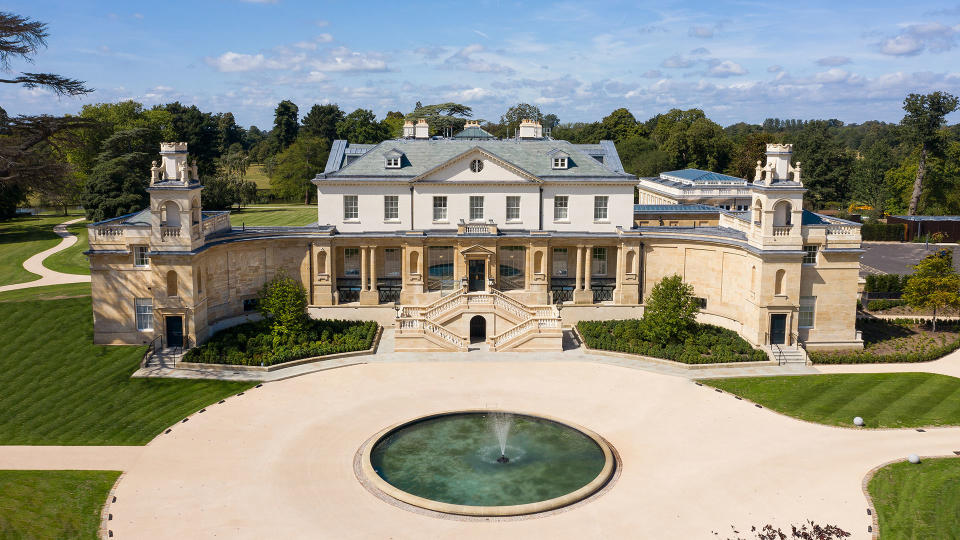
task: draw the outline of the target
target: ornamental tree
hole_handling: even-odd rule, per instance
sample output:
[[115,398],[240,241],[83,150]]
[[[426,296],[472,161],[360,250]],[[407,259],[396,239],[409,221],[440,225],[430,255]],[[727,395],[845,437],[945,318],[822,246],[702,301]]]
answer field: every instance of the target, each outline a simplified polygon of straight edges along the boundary
[[694,290],[691,284],[684,283],[680,275],[674,275],[662,279],[653,288],[644,313],[644,330],[650,340],[661,343],[678,342],[683,340],[695,325],[695,317],[699,309],[699,301],[694,295]]
[[271,331],[275,342],[284,337],[301,333],[305,330],[308,320],[306,291],[300,282],[284,273],[280,273],[264,285],[259,294],[259,312],[270,321]]
[[926,257],[917,265],[912,267],[916,270],[908,279],[904,291],[903,298],[909,306],[918,309],[933,309],[933,331],[936,331],[936,318],[938,310],[948,307],[960,309],[960,275],[953,267],[951,250],[941,250]]

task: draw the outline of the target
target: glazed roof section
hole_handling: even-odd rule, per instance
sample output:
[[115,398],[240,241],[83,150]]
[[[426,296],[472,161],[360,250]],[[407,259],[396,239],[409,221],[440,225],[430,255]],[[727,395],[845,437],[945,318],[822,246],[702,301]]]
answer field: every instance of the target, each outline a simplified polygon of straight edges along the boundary
[[679,204],[660,204],[648,205],[636,204],[634,207],[634,214],[659,214],[666,213],[673,214],[688,213],[692,214],[715,213],[719,213],[720,209],[714,206],[702,204],[681,205]]
[[684,184],[704,185],[727,184],[744,185],[748,183],[745,179],[714,172],[691,168],[660,173],[660,178],[670,180]]
[[[517,141],[513,139],[506,140],[406,139],[395,139],[382,142],[378,145],[355,145],[342,140],[334,141],[325,171],[317,176],[317,180],[330,179],[408,180],[445,163],[475,148],[479,148],[540,178],[559,180],[574,180],[579,178],[622,182],[634,180],[636,176],[625,173],[612,141],[603,141],[597,145],[574,145],[567,141],[546,139]],[[394,148],[402,152],[406,158],[401,168],[391,169],[385,168],[383,153]],[[567,169],[553,169],[549,153],[556,150],[566,152],[570,157]],[[350,163],[344,159],[351,152],[364,154]]]
[[456,139],[494,139],[496,137],[480,127],[472,124],[453,136]]

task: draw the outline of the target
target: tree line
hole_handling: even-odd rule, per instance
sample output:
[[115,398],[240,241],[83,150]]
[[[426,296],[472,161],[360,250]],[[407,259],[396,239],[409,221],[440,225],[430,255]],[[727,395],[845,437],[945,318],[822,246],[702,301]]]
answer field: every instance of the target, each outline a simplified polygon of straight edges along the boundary
[[[372,144],[401,136],[403,122],[426,118],[432,136],[457,134],[474,115],[471,107],[459,103],[417,104],[408,112],[390,111],[380,120],[372,110],[359,108],[347,114],[336,104],[313,104],[302,117],[298,105],[285,99],[276,106],[271,129],[239,126],[231,112],[211,112],[177,102],[147,107],[134,101],[85,105],[76,115],[10,117],[0,108],[0,219],[8,218],[32,195],[57,205],[82,204],[89,219],[103,220],[146,208],[150,163],[156,159],[160,141],[185,141],[205,187],[204,206],[210,209],[240,208],[261,198],[256,185],[245,177],[251,164],[258,164],[269,178],[272,197],[309,202],[314,189],[309,180],[324,169],[333,139],[348,139],[351,143]],[[665,171],[687,168],[706,169],[752,180],[757,161],[763,159],[767,143],[792,143],[807,191],[805,204],[814,209],[852,209],[880,216],[886,213],[960,214],[960,124],[947,126],[945,118],[959,106],[957,98],[945,92],[907,95],[901,123],[873,121],[850,125],[836,119],[765,119],[761,124],[737,123],[723,128],[699,109],[673,109],[639,121],[627,108],[619,108],[595,122],[562,123],[555,113],[544,114],[536,104],[517,103],[495,120],[476,119],[486,131],[500,138],[514,137],[522,119],[538,120],[553,138],[582,144],[614,140],[626,172],[651,177]],[[45,43],[46,25],[14,14],[0,13],[0,66],[8,71],[11,58],[31,59]],[[92,91],[81,81],[47,73],[22,73],[0,83],[49,88],[59,95],[81,95]]]

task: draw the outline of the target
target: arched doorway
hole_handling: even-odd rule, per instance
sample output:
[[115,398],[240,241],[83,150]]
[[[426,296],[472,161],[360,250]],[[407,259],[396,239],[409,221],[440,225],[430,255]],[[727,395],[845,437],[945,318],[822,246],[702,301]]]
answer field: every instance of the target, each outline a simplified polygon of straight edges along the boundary
[[474,315],[470,321],[470,342],[473,343],[482,342],[486,340],[486,319],[481,315]]

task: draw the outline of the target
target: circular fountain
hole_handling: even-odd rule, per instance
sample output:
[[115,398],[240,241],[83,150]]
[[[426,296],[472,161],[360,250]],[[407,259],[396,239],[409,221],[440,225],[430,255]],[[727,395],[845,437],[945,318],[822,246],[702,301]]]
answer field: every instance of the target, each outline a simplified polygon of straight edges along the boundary
[[511,516],[542,512],[573,504],[599,491],[612,477],[615,466],[614,454],[603,439],[587,429],[547,417],[496,411],[466,411],[434,415],[390,427],[375,436],[361,451],[360,469],[368,483],[383,493],[405,503],[432,511],[471,516]]

